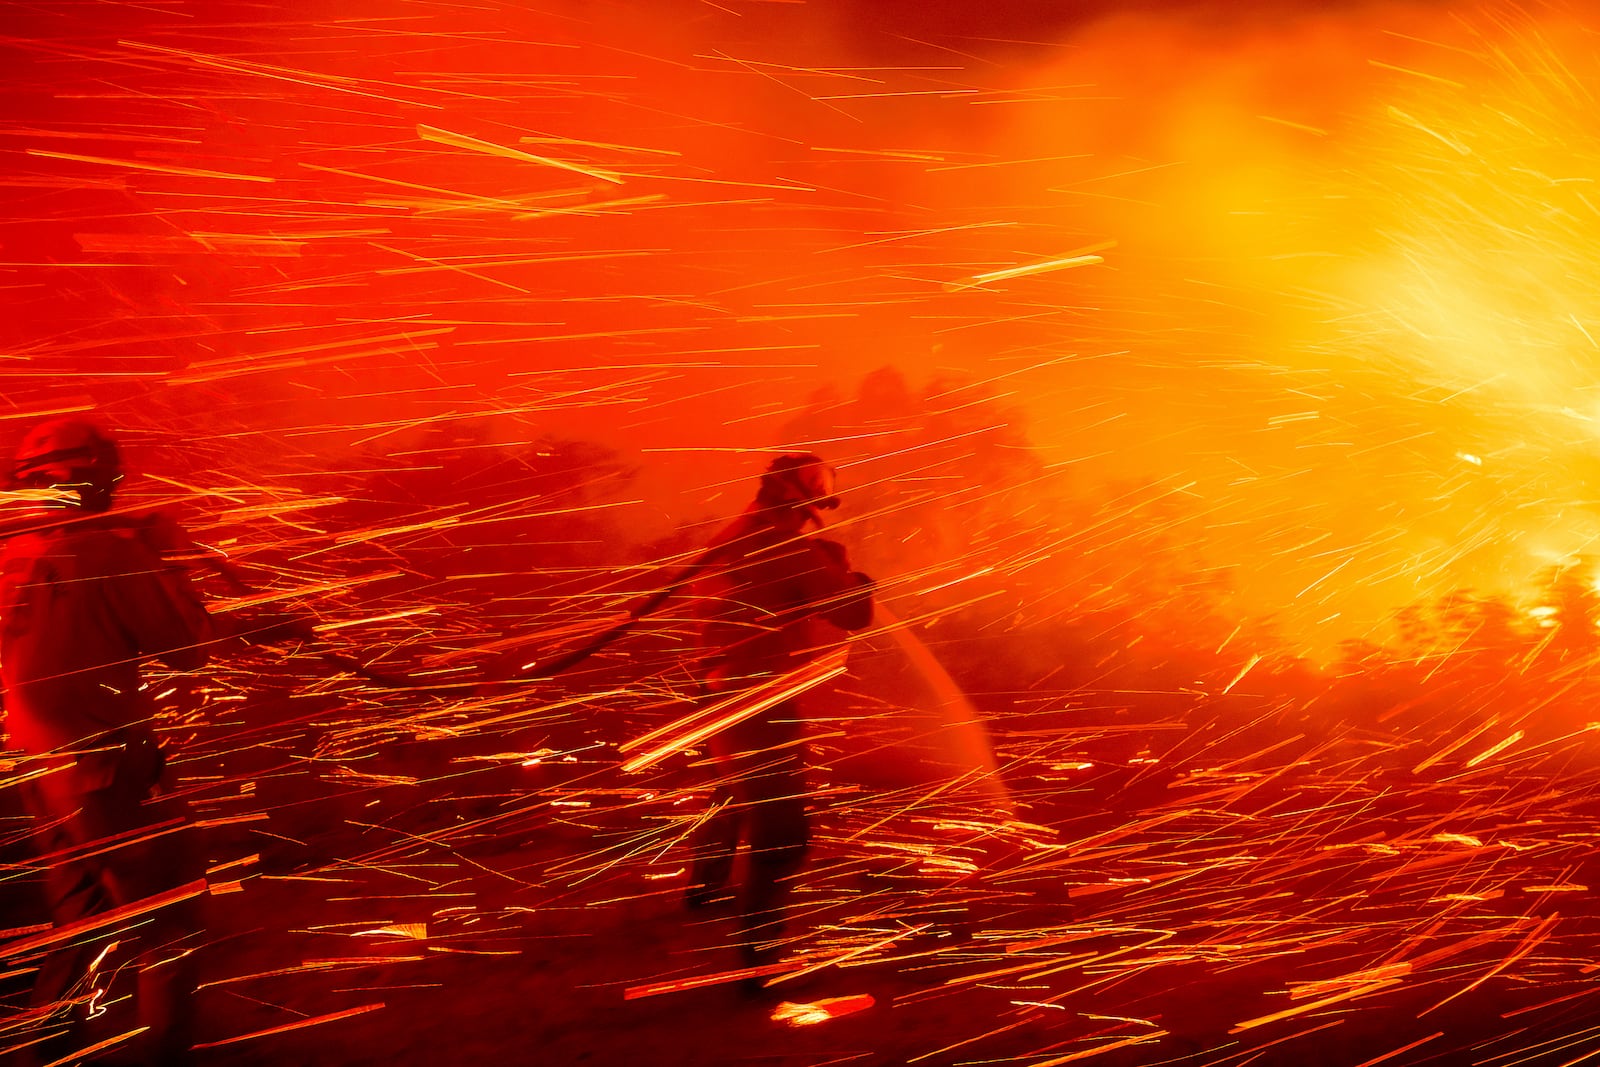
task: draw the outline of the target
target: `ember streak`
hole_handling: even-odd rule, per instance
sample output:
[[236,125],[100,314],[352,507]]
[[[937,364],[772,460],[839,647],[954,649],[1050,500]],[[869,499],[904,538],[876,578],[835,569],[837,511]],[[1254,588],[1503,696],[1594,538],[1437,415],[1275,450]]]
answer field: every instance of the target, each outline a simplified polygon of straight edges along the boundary
[[[316,624],[304,640],[217,656],[204,673],[144,669],[179,795],[208,835],[196,1058],[204,1064],[373,1062],[1097,1064],[1577,1064],[1593,1056],[1600,599],[1597,433],[1596,19],[1580,4],[988,4],[699,2],[79,4],[10,5],[0,37],[0,454],[46,418],[87,416],[116,433],[129,472],[118,507],[182,523],[194,578],[218,618],[278,611]],[[845,505],[830,529],[903,627],[869,630],[803,680],[810,708],[812,844],[778,962],[746,967],[728,913],[682,908],[691,840],[720,781],[706,738],[719,719],[694,680],[695,605],[680,593],[573,670],[539,679],[536,667],[606,632],[698,555],[774,454],[817,452],[838,468]],[[163,899],[54,929],[38,901],[43,869],[19,795],[39,764],[10,749],[0,771],[0,1059],[50,1033],[27,992],[44,953],[79,939],[94,946],[92,1057],[132,1048],[128,947]],[[36,488],[0,498],[0,532],[41,506]]]

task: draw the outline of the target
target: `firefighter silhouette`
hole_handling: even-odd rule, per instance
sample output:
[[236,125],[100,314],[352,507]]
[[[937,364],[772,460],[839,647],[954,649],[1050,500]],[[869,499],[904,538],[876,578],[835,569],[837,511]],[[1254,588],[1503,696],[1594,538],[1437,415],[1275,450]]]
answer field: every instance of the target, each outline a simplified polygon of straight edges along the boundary
[[[816,659],[837,643],[838,630],[864,629],[872,619],[873,581],[851,569],[844,546],[809,531],[822,525],[822,511],[838,507],[833,470],[814,454],[777,457],[762,477],[755,501],[714,539],[710,550],[715,561],[693,584],[692,593],[700,607],[703,684],[710,694],[727,695],[778,677]],[[691,837],[694,859],[686,902],[695,909],[727,897],[741,839],[747,844],[745,875],[736,893],[740,922],[740,951],[748,967],[772,962],[778,955],[788,888],[801,866],[809,841],[806,770],[801,714],[794,700],[784,700],[711,736],[718,778],[711,809]]]
[[[186,803],[172,794],[165,756],[152,728],[153,704],[141,684],[141,662],[154,659],[183,672],[201,668],[218,638],[235,634],[257,642],[309,636],[310,626],[295,618],[238,618],[218,626],[187,576],[194,543],[164,514],[118,513],[112,498],[124,474],[117,444],[96,426],[82,419],[57,419],[27,433],[11,467],[11,488],[45,508],[8,536],[0,562],[0,679],[5,689],[5,724],[12,745],[30,756],[22,797],[34,816],[52,922],[63,927],[111,911],[169,899],[116,937],[136,955],[135,1009],[143,1031],[132,1050],[140,1062],[179,1065],[189,1062],[204,865]],[[52,1035],[34,1051],[46,1062],[82,1046],[86,1017],[99,1013],[105,946],[92,937],[75,937],[45,959],[35,981],[33,1003]]]

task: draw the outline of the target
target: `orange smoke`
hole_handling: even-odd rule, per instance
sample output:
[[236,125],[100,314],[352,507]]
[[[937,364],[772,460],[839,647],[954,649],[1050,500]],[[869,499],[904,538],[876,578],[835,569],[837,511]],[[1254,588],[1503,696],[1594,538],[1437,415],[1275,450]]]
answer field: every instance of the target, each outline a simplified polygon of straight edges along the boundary
[[[1597,324],[1591,322],[1594,138],[1586,89],[1600,69],[1581,11],[1362,4],[1313,13],[1240,10],[1217,2],[1048,24],[905,6],[901,20],[877,22],[859,5],[440,8],[398,20],[357,6],[335,22],[219,4],[203,26],[144,8],[47,17],[8,44],[12,197],[0,222],[0,270],[16,301],[3,330],[9,400],[18,414],[87,401],[127,428],[150,468],[289,478],[359,462],[407,466],[423,434],[465,421],[485,425],[479,447],[567,436],[651,451],[631,523],[642,540],[742,502],[740,448],[775,446],[797,417],[851,395],[862,372],[888,363],[915,383],[988,381],[1062,478],[1037,483],[1041,498],[1097,502],[1140,488],[1182,506],[1160,518],[1165,539],[1206,574],[1226,574],[1233,614],[1277,618],[1298,649],[1324,654],[1342,637],[1378,633],[1395,607],[1466,586],[1518,595],[1539,569],[1583,549],[1600,530],[1591,509]],[[822,446],[863,479],[901,476],[867,432]],[[1132,553],[1094,580],[1112,588],[1142,565]],[[1133,508],[1129,530],[1159,521]]]

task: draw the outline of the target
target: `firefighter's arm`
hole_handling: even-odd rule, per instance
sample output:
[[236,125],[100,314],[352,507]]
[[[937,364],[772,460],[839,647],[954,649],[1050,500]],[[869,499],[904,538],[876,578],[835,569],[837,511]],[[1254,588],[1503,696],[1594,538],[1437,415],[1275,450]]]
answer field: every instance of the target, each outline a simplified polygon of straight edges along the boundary
[[182,568],[169,566],[138,539],[119,537],[117,562],[106,586],[113,610],[141,654],[154,656],[178,670],[192,670],[204,665],[208,657],[208,645],[216,637],[213,622],[200,597]]
[[194,541],[183,526],[164,511],[155,511],[138,519],[134,529],[140,541],[152,552],[168,564],[180,566],[191,572],[209,571],[217,574],[234,594],[243,595],[252,591],[252,585],[243,575],[236,564],[217,550]]
[[[216,573],[234,594],[245,598],[257,591],[236,564],[216,550],[196,543],[181,525],[164,512],[158,511],[144,518],[138,528],[139,539],[164,561],[190,571],[201,569]],[[251,644],[272,644],[315,639],[314,625],[302,615],[262,610],[258,607],[242,607],[212,615],[212,623],[216,639],[236,638]]]
[[314,640],[316,636],[314,625],[307,617],[298,614],[244,609],[215,616],[219,637],[233,637],[251,644],[265,645]]
[[810,542],[822,564],[813,571],[812,602],[818,606],[820,615],[843,630],[860,630],[870,625],[872,619],[875,582],[866,574],[851,569],[847,552],[841,544],[824,538],[812,538]]

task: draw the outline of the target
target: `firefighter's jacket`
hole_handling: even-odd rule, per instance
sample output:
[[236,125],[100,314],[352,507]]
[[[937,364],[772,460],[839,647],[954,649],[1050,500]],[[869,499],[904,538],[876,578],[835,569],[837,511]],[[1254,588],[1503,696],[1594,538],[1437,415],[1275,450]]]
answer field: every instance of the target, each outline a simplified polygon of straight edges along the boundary
[[0,559],[0,681],[4,682],[6,723],[13,744],[34,755],[98,744],[148,720],[152,704],[141,688],[139,661],[154,657],[177,669],[193,669],[205,663],[213,628],[204,606],[182,569],[166,563],[142,537],[140,525],[111,515],[11,537]]
[[838,630],[860,630],[871,622],[873,583],[866,575],[851,570],[845,549],[834,541],[787,534],[771,525],[747,519],[733,525],[722,537],[717,564],[695,583],[694,591],[700,607],[703,675],[710,690],[725,690],[787,672],[820,655],[838,642]]

